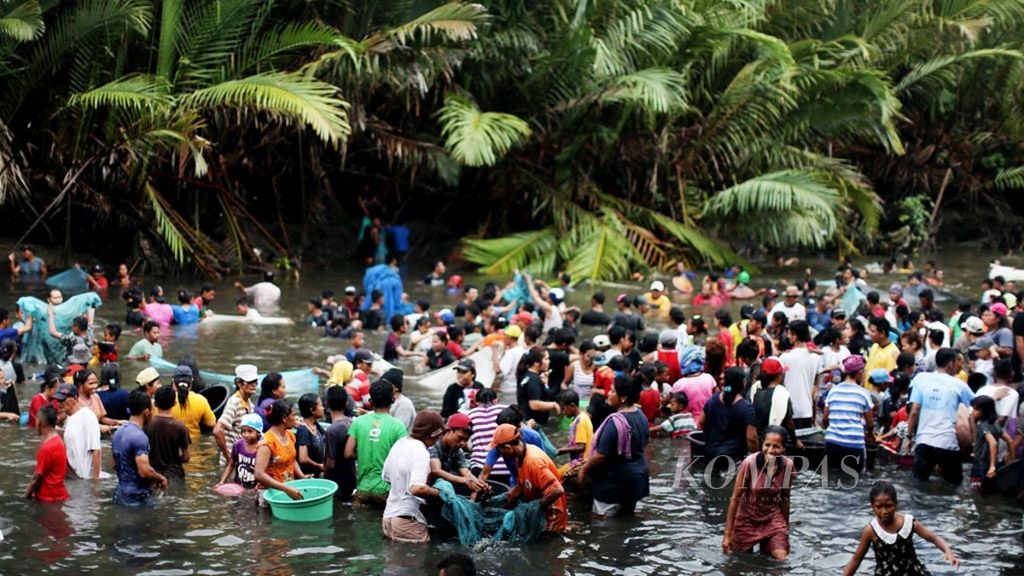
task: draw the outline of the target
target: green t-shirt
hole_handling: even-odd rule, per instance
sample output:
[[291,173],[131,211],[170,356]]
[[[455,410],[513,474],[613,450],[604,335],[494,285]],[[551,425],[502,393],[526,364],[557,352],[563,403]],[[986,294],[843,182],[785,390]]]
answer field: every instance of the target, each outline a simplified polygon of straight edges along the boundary
[[128,356],[133,357],[138,357],[148,353],[151,358],[152,357],[162,358],[162,345],[158,343],[151,343],[145,337],[135,343],[129,351]]
[[370,413],[358,417],[352,423],[349,433],[356,440],[358,491],[381,495],[387,495],[390,489],[390,485],[381,478],[384,463],[393,444],[401,438],[407,435],[406,427],[399,421],[388,414]]

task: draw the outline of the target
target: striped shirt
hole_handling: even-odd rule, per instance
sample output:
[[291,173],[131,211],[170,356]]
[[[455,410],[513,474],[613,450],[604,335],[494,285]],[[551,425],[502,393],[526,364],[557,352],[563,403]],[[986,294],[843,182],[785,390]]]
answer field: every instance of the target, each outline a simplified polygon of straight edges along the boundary
[[[247,415],[253,412],[251,400],[247,402],[242,399],[240,394],[237,392],[229,398],[221,415],[218,421],[224,429],[224,433],[226,444],[229,448],[234,446],[241,438],[241,431],[240,427],[242,419]],[[221,467],[226,464],[223,453],[220,456]]]
[[853,449],[863,449],[865,445],[865,424],[864,413],[873,409],[870,393],[856,384],[845,381],[833,386],[829,392],[825,403],[829,410],[828,421],[828,427],[825,434],[825,442]]
[[[479,406],[470,410],[468,414],[472,427],[472,434],[469,441],[471,452],[471,466],[484,466],[492,439],[497,427],[496,419],[500,412],[505,409],[507,405],[495,403],[489,405]],[[492,475],[507,475],[508,471],[503,461],[499,458],[492,470]]]

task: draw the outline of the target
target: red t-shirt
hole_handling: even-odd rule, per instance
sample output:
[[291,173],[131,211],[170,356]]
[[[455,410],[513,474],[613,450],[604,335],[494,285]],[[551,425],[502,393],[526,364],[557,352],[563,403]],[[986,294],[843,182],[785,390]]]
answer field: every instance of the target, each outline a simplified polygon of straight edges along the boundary
[[36,415],[39,409],[48,403],[52,406],[59,412],[59,404],[56,399],[52,399],[48,402],[42,393],[37,393],[30,402],[29,411],[29,417],[27,425],[28,429],[34,429],[36,426]]
[[465,355],[464,350],[459,343],[452,341],[448,341],[447,346],[448,350],[452,352],[456,359],[462,359]]
[[36,496],[39,501],[48,502],[56,502],[63,501],[69,498],[65,485],[65,480],[67,468],[67,456],[64,443],[60,436],[55,436],[41,445],[37,454],[37,462],[35,470],[35,474],[42,477],[42,482]]
[[642,391],[640,395],[639,401],[641,409],[647,418],[649,423],[653,423],[661,402],[661,397],[658,391],[652,388],[649,388]]
[[594,380],[593,389],[597,390],[598,389],[603,390],[606,399],[611,389],[614,385],[615,373],[611,369],[606,366],[603,366],[594,371]]
[[668,366],[669,374],[669,382],[674,382],[678,380],[682,377],[681,370],[679,364],[679,353],[675,350],[659,350],[657,353],[657,361],[663,362]]

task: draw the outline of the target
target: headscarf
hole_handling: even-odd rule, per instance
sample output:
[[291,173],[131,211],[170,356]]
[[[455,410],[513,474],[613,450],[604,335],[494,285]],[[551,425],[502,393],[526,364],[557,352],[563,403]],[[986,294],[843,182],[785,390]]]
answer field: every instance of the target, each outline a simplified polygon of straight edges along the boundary
[[348,384],[352,377],[354,369],[353,364],[346,359],[342,359],[333,364],[327,384],[327,386],[344,385]]
[[683,376],[687,376],[693,374],[703,371],[705,365],[706,353],[704,347],[692,345],[683,349],[680,353],[680,369]]

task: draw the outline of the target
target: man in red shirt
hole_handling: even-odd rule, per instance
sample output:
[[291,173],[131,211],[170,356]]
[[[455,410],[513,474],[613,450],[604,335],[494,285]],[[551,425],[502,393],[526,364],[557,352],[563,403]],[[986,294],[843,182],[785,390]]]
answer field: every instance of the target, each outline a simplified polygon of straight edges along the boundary
[[42,439],[37,455],[37,463],[33,477],[26,490],[25,497],[29,499],[34,498],[42,502],[61,502],[69,498],[65,485],[65,480],[67,468],[67,456],[63,440],[56,434],[57,412],[53,407],[48,405],[40,408],[36,415],[38,433]]

